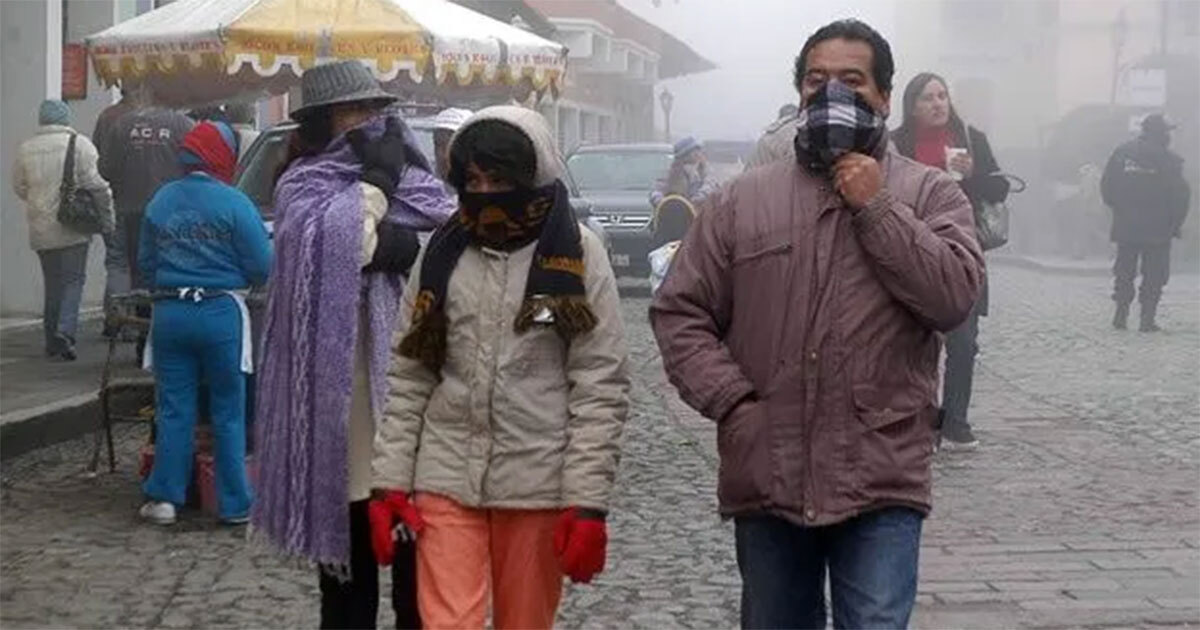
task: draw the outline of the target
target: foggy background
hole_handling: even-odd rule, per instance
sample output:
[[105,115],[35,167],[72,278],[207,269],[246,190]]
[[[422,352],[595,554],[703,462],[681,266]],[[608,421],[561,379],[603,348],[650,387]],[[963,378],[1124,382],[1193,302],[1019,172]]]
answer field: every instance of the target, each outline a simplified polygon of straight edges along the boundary
[[[1028,191],[1009,198],[1013,214],[1012,239],[1006,252],[1078,259],[1110,258],[1114,249],[1108,241],[1110,213],[1099,198],[1099,174],[1115,146],[1135,135],[1142,116],[1163,111],[1177,125],[1170,148],[1185,159],[1185,173],[1193,190],[1192,207],[1184,233],[1173,252],[1177,270],[1200,270],[1200,224],[1196,212],[1200,165],[1200,0],[866,0],[843,2],[828,0],[620,0],[622,5],[675,34],[719,67],[713,71],[665,81],[655,91],[668,90],[675,96],[670,128],[674,139],[691,134],[703,140],[754,140],[775,118],[780,105],[799,100],[791,84],[791,64],[808,35],[831,20],[853,17],[867,21],[889,40],[896,63],[889,127],[901,122],[903,90],[909,78],[926,70],[946,77],[954,105],[964,120],[987,134],[1002,169],[1028,181]],[[664,129],[663,111],[656,106],[657,128]]]
[[[872,25],[892,44],[894,56],[899,53],[894,35],[895,2],[888,0],[849,2],[826,0],[751,0],[739,2],[716,0],[664,0],[656,7],[651,0],[621,0],[624,6],[675,35],[718,66],[716,70],[661,82],[675,97],[671,122],[673,136],[693,135],[705,139],[753,140],[773,121],[780,105],[798,102],[797,92],[790,86],[793,63],[806,38],[819,27],[836,19],[855,17]],[[659,128],[664,124],[661,108],[656,113]]]

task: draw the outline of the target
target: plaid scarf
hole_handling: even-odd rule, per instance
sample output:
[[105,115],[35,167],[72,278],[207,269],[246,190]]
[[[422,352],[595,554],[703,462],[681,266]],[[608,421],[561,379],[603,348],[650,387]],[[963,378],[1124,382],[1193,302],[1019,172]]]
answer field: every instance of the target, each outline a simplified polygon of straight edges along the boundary
[[885,140],[886,132],[886,122],[863,97],[840,81],[830,79],[820,91],[812,96],[798,115],[797,124],[798,130],[794,141],[797,158],[803,166],[813,173],[826,173],[839,158],[848,153],[853,152],[874,155]]
[[585,271],[580,231],[569,203],[569,193],[559,180],[552,185],[532,191],[508,193],[490,197],[491,203],[483,203],[483,198],[464,194],[458,213],[437,230],[431,238],[421,264],[418,293],[415,298],[410,327],[399,346],[401,355],[418,360],[435,373],[439,373],[445,360],[448,321],[444,312],[450,277],[464,251],[472,245],[512,252],[536,240],[537,244],[525,287],[524,300],[514,322],[514,331],[523,333],[537,324],[552,325],[566,339],[593,329],[598,322],[587,301],[584,279]]

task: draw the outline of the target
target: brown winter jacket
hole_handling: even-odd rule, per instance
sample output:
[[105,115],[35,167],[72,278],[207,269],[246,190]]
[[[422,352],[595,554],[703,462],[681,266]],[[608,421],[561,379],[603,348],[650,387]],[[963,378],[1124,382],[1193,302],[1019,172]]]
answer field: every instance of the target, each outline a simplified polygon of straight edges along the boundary
[[701,210],[649,312],[669,377],[687,403],[718,423],[720,508],[724,516],[767,511],[802,525],[829,525],[885,505],[905,505],[928,513],[931,503],[930,463],[933,446],[940,335],[965,320],[979,294],[984,272],[983,256],[975,238],[971,206],[958,185],[946,175],[889,151],[881,160],[886,188],[857,214],[846,207],[827,180],[810,174],[790,159],[749,171],[730,183]]

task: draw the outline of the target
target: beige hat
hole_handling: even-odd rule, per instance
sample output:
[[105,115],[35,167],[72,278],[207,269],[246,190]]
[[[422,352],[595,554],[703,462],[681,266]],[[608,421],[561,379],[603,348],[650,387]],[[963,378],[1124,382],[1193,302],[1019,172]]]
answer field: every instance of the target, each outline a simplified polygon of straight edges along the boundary
[[434,129],[441,130],[456,131],[474,114],[471,110],[460,108],[447,108],[438,113],[434,120]]

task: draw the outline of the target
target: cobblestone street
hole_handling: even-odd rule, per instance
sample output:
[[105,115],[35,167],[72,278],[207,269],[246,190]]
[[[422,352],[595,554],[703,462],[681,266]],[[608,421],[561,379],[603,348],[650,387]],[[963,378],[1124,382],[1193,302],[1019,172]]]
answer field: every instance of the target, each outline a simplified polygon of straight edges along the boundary
[[[935,509],[925,526],[918,605],[913,627],[946,628],[1200,626],[1200,390],[1200,278],[1179,274],[1165,292],[1159,335],[1112,331],[1108,278],[1047,275],[1008,267],[992,268],[991,316],[983,320],[973,419],[983,445],[974,453],[940,453],[935,464]],[[269,552],[247,546],[244,530],[223,528],[192,511],[170,530],[137,522],[136,451],[145,429],[122,430],[118,473],[84,478],[90,438],[36,451],[3,463],[0,497],[0,626],[7,628],[76,627],[315,627],[317,618],[316,572],[283,565]],[[624,302],[634,377],[634,413],[626,431],[619,489],[610,522],[608,570],[593,585],[568,587],[558,622],[563,627],[715,628],[737,626],[739,590],[731,526],[716,517],[714,426],[683,405],[667,384],[646,318],[647,298],[630,296]],[[392,623],[386,602],[380,615],[381,628]]]

